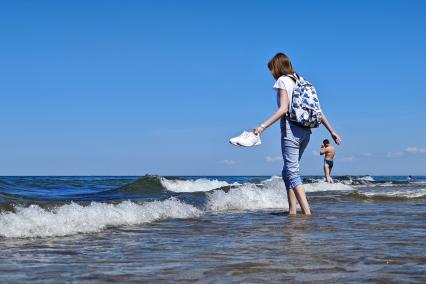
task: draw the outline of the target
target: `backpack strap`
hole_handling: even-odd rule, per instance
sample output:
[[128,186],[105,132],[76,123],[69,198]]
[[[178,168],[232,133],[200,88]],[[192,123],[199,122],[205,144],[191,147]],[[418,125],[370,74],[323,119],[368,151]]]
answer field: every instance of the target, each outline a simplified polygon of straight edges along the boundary
[[[297,84],[297,80],[300,78],[295,72],[295,75],[285,75],[288,77],[296,84]],[[289,107],[288,111],[285,116],[288,117],[289,117],[289,113],[291,106],[292,108],[293,102],[293,95],[292,93],[292,98],[290,102],[289,103]]]
[[299,75],[295,73],[295,77],[294,75],[285,75],[290,78],[294,81],[295,84],[300,78],[300,76]]

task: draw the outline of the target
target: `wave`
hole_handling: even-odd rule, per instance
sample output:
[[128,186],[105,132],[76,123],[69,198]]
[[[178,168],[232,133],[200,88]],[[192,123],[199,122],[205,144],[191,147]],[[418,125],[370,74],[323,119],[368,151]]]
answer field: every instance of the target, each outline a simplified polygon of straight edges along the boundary
[[376,181],[373,177],[366,175],[368,176],[343,176],[335,177],[334,180],[341,183],[348,185],[370,185],[376,183]]
[[334,180],[340,183],[341,183],[353,186],[390,186],[394,185],[396,186],[401,185],[405,185],[414,184],[418,182],[414,180],[405,180],[400,178],[402,177],[394,177],[395,179],[382,179],[377,180],[374,178],[368,175],[364,176],[338,176],[334,178]]
[[407,185],[415,182],[407,181],[398,181],[394,180],[396,181],[390,181],[392,185]]
[[362,176],[355,179],[360,180],[371,182],[374,182],[375,180],[375,179],[368,175],[366,176]]
[[[169,191],[176,192],[203,192],[228,186],[230,186],[229,182],[224,181],[220,181],[216,179],[212,180],[201,178],[203,179],[189,180],[177,180],[179,179],[172,180],[165,178],[160,178],[161,185]],[[239,185],[235,183],[231,185]]]
[[0,236],[20,238],[21,237],[46,237],[71,235],[79,233],[86,233],[97,232],[109,226],[130,225],[136,225],[171,218],[193,218],[201,215],[202,211],[193,206],[182,202],[174,198],[171,198],[163,201],[156,201],[139,204],[129,201],[122,202],[116,205],[110,204],[93,202],[88,206],[83,206],[73,203],[55,208],[51,210],[44,209],[37,205],[32,205],[28,207],[17,207],[14,212],[4,212],[0,214]]
[[[278,209],[288,209],[287,196],[284,183],[281,177],[274,176],[269,179],[262,181],[262,183],[258,185],[247,183],[236,188],[232,188],[227,191],[217,190],[207,194],[208,198],[207,209],[213,211],[240,210]],[[306,192],[344,191],[356,190],[352,186],[339,183],[332,184],[318,181],[318,182],[304,185]]]
[[[92,201],[103,202],[114,202],[128,200],[153,200],[164,199],[171,196],[161,184],[159,176],[146,175],[137,179],[135,178],[124,178],[116,179],[111,183],[108,178],[93,178],[101,181],[97,188],[92,189],[82,188],[78,190],[68,190],[73,183],[77,185],[81,184],[82,180],[86,182],[84,177],[65,177],[61,178],[53,177],[55,181],[59,180],[59,184],[55,186],[49,185],[57,190],[48,189],[48,184],[49,178],[42,177],[34,183],[38,186],[46,183],[46,188],[42,188],[35,190],[29,187],[21,189],[19,188],[9,188],[0,193],[0,209],[10,209],[10,204],[15,205],[26,206],[30,204],[41,205],[44,209],[46,202],[48,205],[55,204],[62,205],[71,201],[80,203],[84,202],[87,203]],[[105,183],[110,185],[117,183],[121,185],[115,188],[105,187]],[[69,178],[77,179],[77,182],[70,181]],[[91,181],[87,184],[96,184],[96,181]],[[68,188],[60,188],[66,184]],[[30,179],[24,176],[23,180]],[[175,177],[168,177],[172,180]],[[60,181],[65,178],[65,182]]]
[[[337,191],[344,191],[355,190],[355,188],[346,184],[338,182],[336,182],[332,184],[319,179],[310,179],[310,183],[304,183],[305,191],[308,192],[314,192]],[[262,184],[266,187],[270,187],[279,188],[284,191],[285,191],[285,187],[281,177],[275,176],[274,176],[269,179],[265,180]]]
[[[149,175],[145,175],[130,183],[115,189],[110,190],[107,192],[133,193],[131,194],[142,193],[151,193],[160,192],[164,190],[165,189],[162,184],[160,180],[161,180],[161,176]],[[170,177],[171,179],[174,177]]]
[[[334,181],[337,183],[349,185],[369,185],[377,183],[377,182],[373,177],[369,176],[335,176],[337,177],[333,177]],[[324,182],[325,180],[324,178],[314,177],[309,177],[303,179],[304,184],[309,184],[313,183]]]
[[277,187],[261,188],[252,184],[246,184],[237,188],[233,188],[226,192],[221,190],[214,191],[208,194],[207,209],[213,211],[240,210],[250,210],[269,209],[278,208],[283,209],[288,208],[286,193],[282,188]]
[[[0,236],[7,237],[50,237],[71,235],[81,233],[88,233],[101,231],[109,226],[136,225],[171,218],[193,218],[201,215],[206,211],[243,210],[251,210],[275,208],[283,209],[288,208],[286,193],[278,178],[261,187],[250,183],[226,190],[219,189],[205,193],[199,192],[208,198],[206,204],[200,209],[177,199],[173,197],[163,201],[146,202],[141,204],[130,201],[126,201],[115,204],[100,202],[91,202],[85,206],[75,203],[62,205],[51,208],[44,208],[39,205],[17,206],[11,211],[3,211],[0,215]],[[157,186],[156,178],[145,177],[145,182],[139,181],[146,185],[147,178]],[[216,185],[224,185],[220,183],[212,183]],[[132,185],[138,188],[137,183]]]
[[[0,237],[39,237],[62,236],[83,233],[97,232],[111,226],[136,225],[171,218],[193,218],[208,212],[239,211],[273,209],[287,210],[288,204],[284,183],[281,177],[273,176],[267,179],[231,178],[227,180],[200,178],[196,179],[154,176],[148,175],[137,179],[133,178],[128,180],[128,184],[117,188],[83,195],[70,195],[62,199],[49,199],[49,195],[38,197],[27,197],[12,193],[0,192]],[[363,199],[399,199],[426,198],[426,188],[424,184],[404,186],[396,186],[391,182],[395,180],[384,181],[379,177],[379,182],[368,176],[359,177],[347,176],[336,179],[336,183],[332,184],[327,183],[318,178],[305,179],[305,189],[307,193],[340,192],[350,191],[350,196]],[[365,183],[361,186],[352,182],[357,179]],[[322,194],[311,194],[314,196]]]
[[394,200],[417,199],[426,198],[426,188],[408,188],[396,190],[393,188],[391,189],[381,189],[377,190],[359,191],[353,194],[356,198],[357,197],[364,199],[390,200]]
[[33,190],[45,190],[68,189],[75,189],[99,187],[104,188],[111,188],[118,187],[130,182],[136,178],[132,177],[112,177],[74,176],[76,177],[68,176],[63,177],[59,176],[51,176],[53,177],[45,176],[34,177],[28,176],[25,177],[17,176],[11,177],[2,177],[0,181],[0,189],[4,189],[9,190],[13,189],[22,191]]
[[305,184],[305,191],[308,192],[315,192],[334,191],[347,191],[354,190],[356,189],[346,184],[340,183],[329,183],[322,181],[319,182],[310,184]]
[[67,202],[63,201],[53,200],[45,200],[37,199],[19,195],[4,193],[0,193],[0,212],[5,212],[9,211],[14,213],[18,207],[27,207],[31,205],[37,204],[39,206],[43,208],[51,208],[57,206],[63,205]]
[[152,193],[157,193],[166,191],[178,193],[189,192],[204,192],[209,191],[220,188],[239,185],[237,183],[229,184],[228,182],[215,179],[213,180],[202,178],[194,180],[190,179],[180,179],[176,177],[166,177],[147,175],[137,179],[137,180],[119,188],[108,191],[109,192],[115,192],[135,194]]

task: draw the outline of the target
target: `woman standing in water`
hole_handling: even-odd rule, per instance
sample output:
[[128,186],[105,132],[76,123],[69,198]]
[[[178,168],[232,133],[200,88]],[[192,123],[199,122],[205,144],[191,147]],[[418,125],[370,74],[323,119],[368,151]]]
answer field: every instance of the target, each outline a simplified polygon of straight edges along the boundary
[[[299,162],[306,147],[310,139],[311,128],[301,126],[289,119],[288,115],[291,105],[293,93],[297,80],[301,78],[295,71],[288,56],[282,53],[277,53],[268,63],[268,67],[276,81],[273,87],[277,92],[277,98],[278,110],[268,119],[253,130],[256,135],[260,134],[268,127],[280,119],[281,129],[281,145],[284,164],[282,172],[282,176],[286,187],[289,206],[289,215],[296,215],[296,200],[298,201],[303,214],[307,215],[311,215],[311,213],[306,196],[304,187],[299,172]],[[340,144],[341,140],[339,135],[333,130],[325,115],[322,112],[322,124],[326,127],[336,144]]]

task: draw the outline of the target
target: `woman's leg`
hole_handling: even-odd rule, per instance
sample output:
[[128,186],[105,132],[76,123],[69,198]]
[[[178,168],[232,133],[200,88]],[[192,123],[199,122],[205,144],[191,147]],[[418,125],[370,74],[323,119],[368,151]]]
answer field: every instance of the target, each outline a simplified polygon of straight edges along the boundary
[[[306,196],[304,193],[302,181],[300,177],[299,170],[299,142],[298,140],[285,137],[283,140],[283,157],[284,159],[283,176],[287,191],[287,195],[289,203],[289,214],[296,214],[296,199],[298,200],[304,214],[306,212],[310,213],[309,206],[306,206],[307,203]],[[302,188],[303,194],[301,191]]]
[[288,154],[285,145],[286,129],[288,126],[286,128],[285,122],[281,121],[281,146],[284,165],[283,164],[282,176],[286,189],[289,208],[289,215],[296,215],[297,211],[297,200],[295,195],[293,191],[290,186],[290,182],[288,178],[287,179],[288,175],[287,170],[288,170],[286,157]]
[[[301,208],[303,214],[307,215],[311,215],[310,207],[309,206],[306,195],[303,183],[301,181],[297,181],[297,178],[296,180],[296,184],[294,188],[293,187],[294,194],[298,201]],[[310,138],[310,129],[309,132],[305,130],[305,134],[300,136],[299,144],[299,148],[297,164],[297,173],[299,176],[299,162],[309,142]],[[300,175],[299,178],[300,180]]]
[[299,203],[303,214],[307,215],[311,215],[311,213],[309,205],[306,197],[305,190],[303,184],[301,184],[297,186],[291,191],[294,191],[294,194],[297,199]]
[[289,215],[296,215],[297,211],[297,201],[296,196],[293,190],[291,189],[287,189],[287,195],[289,207]]
[[306,196],[302,180],[299,173],[299,161],[310,139],[310,130],[308,130],[296,127],[291,127],[287,120],[286,122],[286,129],[282,129],[282,136],[281,142],[284,164],[282,175],[286,186],[289,205],[289,214],[296,214],[295,199],[297,199],[301,207],[303,214],[309,215],[311,214],[308,202]]

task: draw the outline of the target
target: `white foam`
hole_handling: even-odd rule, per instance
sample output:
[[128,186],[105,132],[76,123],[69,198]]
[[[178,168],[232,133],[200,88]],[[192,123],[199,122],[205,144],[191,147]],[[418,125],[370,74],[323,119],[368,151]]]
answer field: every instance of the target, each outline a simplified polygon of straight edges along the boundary
[[93,202],[88,206],[82,206],[74,203],[61,206],[52,210],[45,210],[36,205],[25,208],[17,208],[16,213],[10,212],[4,212],[0,214],[0,236],[9,237],[37,237],[60,236],[70,235],[80,233],[97,232],[109,226],[130,225],[142,224],[164,219],[173,218],[190,218],[199,216],[202,212],[198,209],[173,198],[167,200],[150,202],[141,205],[130,201],[126,201],[115,205],[111,204]]
[[360,177],[356,178],[356,180],[360,180],[364,181],[373,182],[375,181],[373,177],[372,179],[372,177],[367,175],[367,176]]
[[221,190],[208,193],[208,198],[207,209],[214,211],[239,210],[247,210],[270,209],[276,208],[283,209],[288,209],[288,205],[286,193],[282,188],[277,187],[261,188],[252,184],[245,184],[238,188],[231,189],[227,192],[221,191]]
[[393,184],[392,182],[382,182],[384,183],[376,184],[377,187],[388,187],[397,186],[401,186],[397,184]]
[[356,189],[346,184],[340,183],[334,182],[336,183],[328,183],[323,181],[319,181],[319,182],[309,184],[305,184],[305,191],[308,192],[313,192],[332,191],[345,191],[354,190]]
[[208,191],[222,187],[230,185],[230,184],[224,181],[204,179],[190,180],[169,180],[165,178],[161,178],[161,183],[168,191],[179,192],[203,192]]
[[391,189],[393,190],[386,190],[366,191],[362,191],[358,192],[358,193],[368,197],[379,197],[400,198],[416,198],[425,197],[426,195],[426,188],[408,188],[401,190],[402,189],[397,190]]
[[282,177],[278,176],[272,176],[272,177],[263,181],[262,180],[262,185],[264,185],[266,187],[276,188],[280,188],[285,190],[284,182],[283,181]]
[[[334,191],[343,191],[354,190],[356,189],[352,187],[346,184],[345,184],[338,182],[332,184],[326,182],[322,180],[317,180],[316,182],[312,183],[305,183],[304,185],[306,193],[307,192],[311,192]],[[264,181],[263,184],[266,187],[277,188],[281,189],[285,192],[285,187],[282,178],[277,176],[274,176]]]
[[[369,185],[373,182],[375,181],[373,177],[366,175],[368,176],[354,177],[349,177],[349,179],[347,180],[342,180],[338,182],[341,183],[348,185]],[[324,181],[323,179],[322,181]]]

